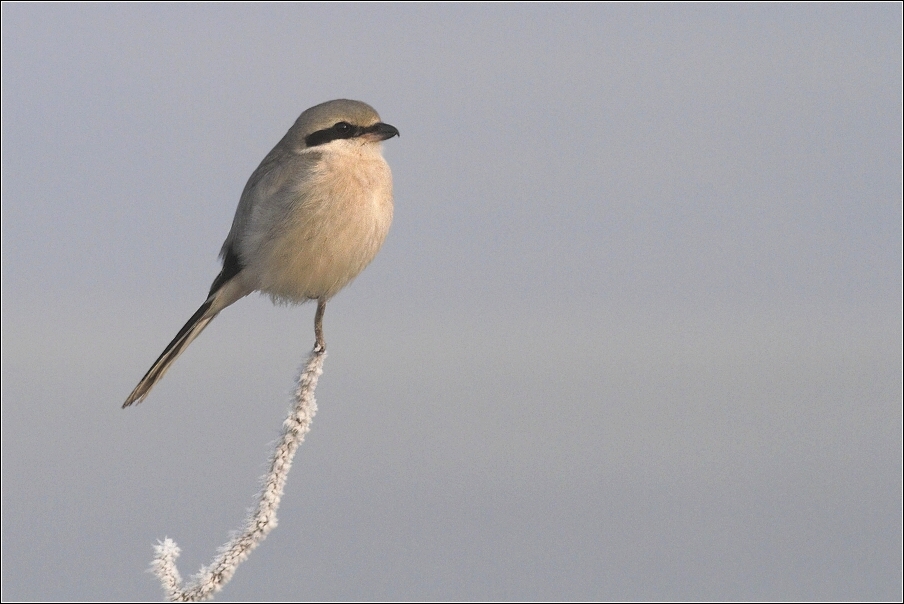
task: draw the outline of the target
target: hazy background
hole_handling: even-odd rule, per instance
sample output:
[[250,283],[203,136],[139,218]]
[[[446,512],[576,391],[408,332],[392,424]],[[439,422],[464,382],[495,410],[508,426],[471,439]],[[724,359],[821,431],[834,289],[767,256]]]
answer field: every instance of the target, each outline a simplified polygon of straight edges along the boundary
[[148,568],[155,540],[172,536],[184,550],[179,570],[192,575],[242,521],[289,403],[294,375],[313,343],[313,306],[286,308],[254,295],[222,313],[140,407],[122,411],[121,403],[160,351],[205,297],[244,182],[303,109],[334,97],[365,99],[402,133],[383,145],[395,177],[397,218],[375,263],[331,303],[324,323],[330,350],[317,394],[320,411],[293,467],[276,530],[238,571],[223,600],[589,599],[900,600],[901,590],[902,5],[638,6],[2,5],[2,340],[3,600],[161,599],[163,594]]

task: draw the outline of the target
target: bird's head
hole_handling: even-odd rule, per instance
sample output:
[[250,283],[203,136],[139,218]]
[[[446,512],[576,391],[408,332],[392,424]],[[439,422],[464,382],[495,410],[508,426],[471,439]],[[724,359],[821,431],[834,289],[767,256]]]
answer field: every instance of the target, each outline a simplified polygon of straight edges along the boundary
[[299,117],[292,128],[296,137],[304,142],[305,149],[324,145],[336,140],[349,140],[356,139],[364,143],[378,143],[394,136],[398,136],[399,132],[395,127],[380,121],[379,114],[368,104],[358,101],[343,99],[338,99],[319,104],[304,111]]

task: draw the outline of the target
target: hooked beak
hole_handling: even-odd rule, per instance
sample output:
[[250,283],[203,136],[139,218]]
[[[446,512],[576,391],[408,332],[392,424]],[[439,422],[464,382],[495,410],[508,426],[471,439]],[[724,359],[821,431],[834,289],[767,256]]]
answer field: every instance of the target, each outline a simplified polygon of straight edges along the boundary
[[380,141],[386,140],[395,136],[400,136],[398,129],[391,125],[379,122],[364,130],[364,135]]

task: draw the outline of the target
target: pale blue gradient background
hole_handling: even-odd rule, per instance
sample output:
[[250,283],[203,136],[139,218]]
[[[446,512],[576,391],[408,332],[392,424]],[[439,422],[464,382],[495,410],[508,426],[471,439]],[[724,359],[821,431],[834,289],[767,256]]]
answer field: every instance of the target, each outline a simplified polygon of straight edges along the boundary
[[901,586],[902,11],[893,3],[866,5],[674,6],[2,5],[3,600],[160,599],[163,593],[147,570],[155,540],[169,535],[182,546],[181,572],[192,575],[240,523],[286,410],[296,369],[312,345],[312,307],[276,307],[256,295],[223,312],[138,409],[119,410],[125,396],[206,294],[243,184],[304,108],[338,96],[366,100],[403,134],[384,145],[396,182],[396,219],[386,245],[372,266],[331,304],[324,323],[330,352],[318,392],[319,413],[293,467],[277,528],[220,595],[230,600],[581,599],[900,600]]

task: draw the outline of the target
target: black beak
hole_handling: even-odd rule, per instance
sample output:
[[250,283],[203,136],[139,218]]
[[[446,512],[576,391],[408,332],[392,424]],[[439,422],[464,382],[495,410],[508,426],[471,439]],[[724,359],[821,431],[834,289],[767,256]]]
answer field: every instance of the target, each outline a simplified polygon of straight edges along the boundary
[[365,134],[370,135],[379,140],[386,140],[395,136],[400,136],[398,129],[391,125],[379,122],[365,129]]

